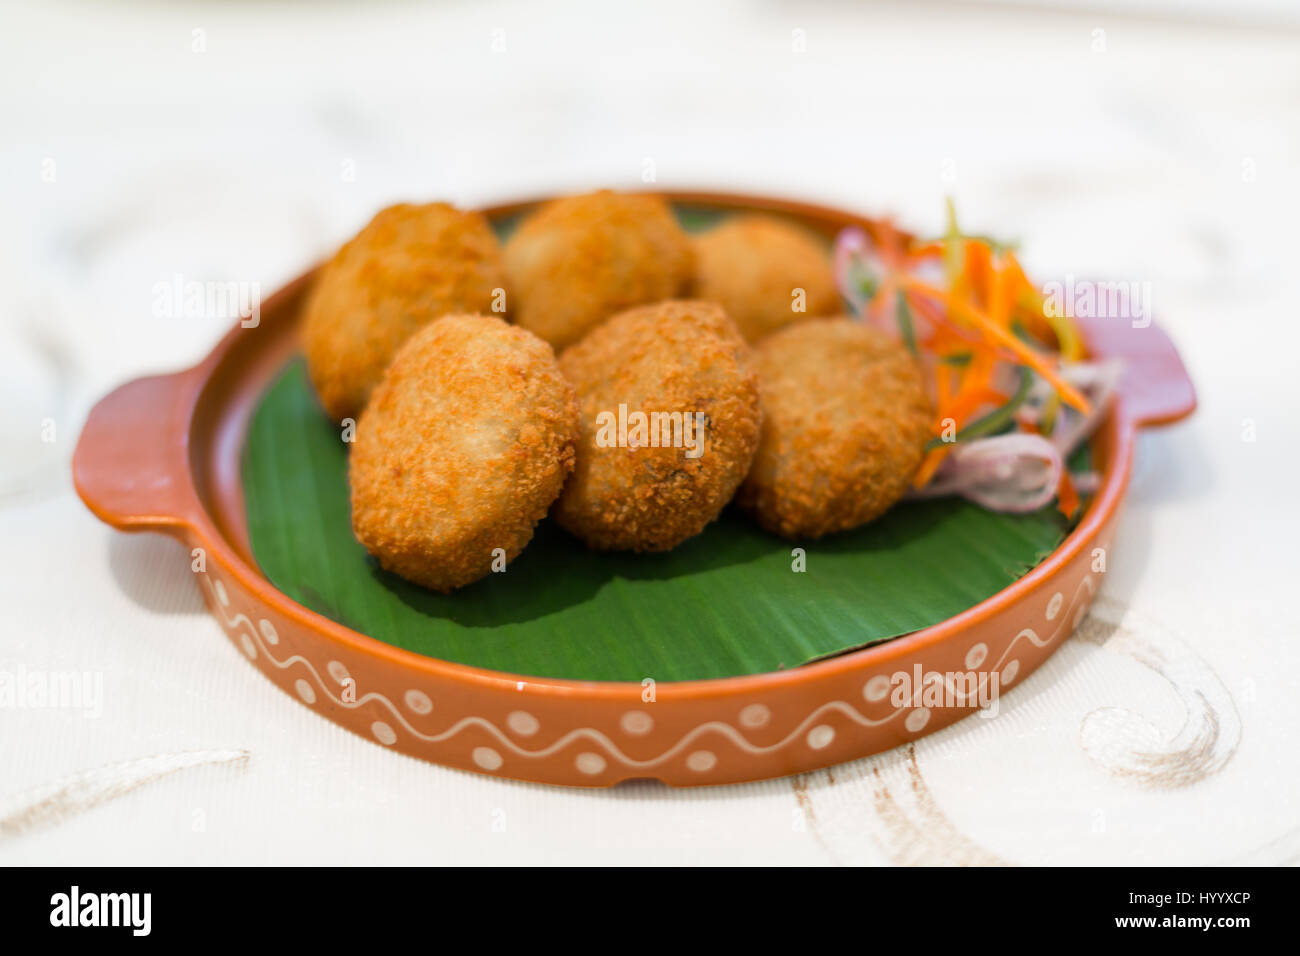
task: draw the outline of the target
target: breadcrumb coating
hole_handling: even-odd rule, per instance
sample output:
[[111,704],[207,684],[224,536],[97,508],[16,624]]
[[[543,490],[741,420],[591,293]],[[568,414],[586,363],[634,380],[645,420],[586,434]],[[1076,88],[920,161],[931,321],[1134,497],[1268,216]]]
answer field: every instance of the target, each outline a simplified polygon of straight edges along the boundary
[[[754,343],[784,326],[816,317],[834,315],[843,307],[830,263],[828,245],[812,232],[776,216],[755,213],[734,216],[695,239],[696,267],[695,297],[720,303],[748,341]],[[802,311],[794,311],[796,289],[803,289]]]
[[310,378],[327,413],[336,421],[359,414],[398,348],[418,329],[440,316],[452,313],[493,313],[493,306],[507,300],[494,291],[507,288],[501,248],[486,219],[481,214],[462,211],[442,202],[424,205],[399,204],[382,210],[322,268],[307,304],[301,335]]
[[349,462],[353,532],[386,570],[443,593],[473,582],[491,571],[496,548],[508,563],[521,552],[574,467],[579,406],[573,389],[561,374],[550,345],[530,333],[489,315],[452,315],[437,319],[412,336],[399,350],[359,420]]
[[[581,412],[576,468],[552,512],[558,523],[597,550],[666,551],[703,530],[721,512],[746,474],[757,445],[761,420],[757,377],[750,365],[748,348],[724,311],[715,304],[693,301],[671,301],[620,312],[560,356],[560,368],[577,390]],[[608,446],[600,442],[600,415],[616,413],[621,404],[630,412],[700,414],[703,427],[697,458],[688,447]]]
[[549,201],[521,224],[505,246],[505,262],[513,293],[519,297],[511,318],[562,350],[615,313],[633,306],[679,297],[687,290],[693,276],[693,255],[689,241],[664,200],[657,196],[623,194],[606,190]]
[[762,527],[787,538],[814,538],[860,526],[882,514],[902,497],[922,460],[932,421],[930,405],[917,364],[904,345],[889,336],[848,317],[804,321],[774,334],[754,348],[764,410],[762,437],[750,472],[737,497],[738,504],[753,512]]

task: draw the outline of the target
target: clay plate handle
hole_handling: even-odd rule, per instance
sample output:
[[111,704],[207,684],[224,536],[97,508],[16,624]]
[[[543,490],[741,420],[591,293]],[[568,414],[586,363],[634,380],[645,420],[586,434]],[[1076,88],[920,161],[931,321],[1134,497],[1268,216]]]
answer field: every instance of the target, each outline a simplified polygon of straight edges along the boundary
[[192,483],[188,454],[190,418],[203,373],[197,368],[173,374],[138,379],[121,386],[102,399],[91,411],[73,455],[73,481],[79,496],[97,517],[121,531],[151,530],[182,537],[199,513],[199,503]]
[[1074,321],[1080,329],[1091,355],[1097,358],[1121,358],[1125,364],[1119,390],[1122,413],[1136,427],[1165,425],[1184,419],[1196,409],[1197,401],[1194,386],[1173,343],[1165,332],[1153,322],[1136,326],[1128,318],[1097,318],[1075,317]]

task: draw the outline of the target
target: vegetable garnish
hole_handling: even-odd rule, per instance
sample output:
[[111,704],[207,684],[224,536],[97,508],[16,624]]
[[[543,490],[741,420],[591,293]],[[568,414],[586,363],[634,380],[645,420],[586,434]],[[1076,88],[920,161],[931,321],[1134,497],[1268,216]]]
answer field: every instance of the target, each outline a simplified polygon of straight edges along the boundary
[[1074,450],[1089,437],[1112,400],[1122,370],[1117,364],[1085,362],[1083,342],[1071,318],[1044,308],[1044,298],[1027,277],[1009,244],[961,232],[950,200],[945,233],[939,240],[915,241],[885,221],[870,235],[855,226],[843,230],[836,239],[834,265],[842,294],[858,318],[904,341],[926,371],[936,412],[932,439],[913,482],[913,497],[932,497],[957,494],[997,511],[1033,511],[1055,500],[1067,518],[1078,512],[1080,496],[1097,488],[1095,473],[1071,475],[1065,464]]
[[[1002,405],[956,432],[955,441],[969,441],[975,438],[1002,433],[1016,424],[1015,412],[1028,398],[1035,379],[1031,369],[1021,368],[1021,382],[1014,395]],[[927,450],[939,447],[943,442],[943,437],[936,437],[927,446]]]

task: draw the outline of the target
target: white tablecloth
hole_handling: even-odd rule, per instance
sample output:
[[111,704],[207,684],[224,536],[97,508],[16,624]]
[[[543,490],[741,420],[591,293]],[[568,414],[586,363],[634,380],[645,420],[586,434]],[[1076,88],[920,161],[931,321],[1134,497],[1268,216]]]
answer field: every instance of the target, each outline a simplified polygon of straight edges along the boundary
[[[723,862],[774,863],[1275,863],[1300,861],[1298,628],[1284,606],[1295,593],[1298,281],[1294,216],[1300,208],[1300,51],[1289,6],[1262,0],[1244,27],[1209,26],[1205,3],[1183,22],[1097,10],[1080,14],[940,5],[652,4],[220,5],[6,5],[0,41],[0,391],[0,863]],[[1003,699],[997,719],[969,719],[902,750],[798,778],[687,792],[641,783],[605,792],[569,791],[485,778],[414,761],[344,732],[285,696],[252,670],[204,611],[184,549],[163,537],[117,535],[91,517],[70,489],[67,462],[88,404],[121,379],[197,361],[229,323],[227,316],[154,314],[155,286],[174,279],[257,281],[265,294],[333,247],[383,204],[404,197],[473,203],[591,185],[640,185],[647,169],[664,186],[764,190],[899,216],[921,230],[938,227],[943,194],[952,193],[969,228],[1023,239],[1023,259],[1038,278],[1102,275],[1151,283],[1156,311],[1178,343],[1201,392],[1195,419],[1142,440],[1128,509],[1094,616],[1046,665]],[[81,705],[52,708],[3,688],[47,686],[60,675],[86,675]]]

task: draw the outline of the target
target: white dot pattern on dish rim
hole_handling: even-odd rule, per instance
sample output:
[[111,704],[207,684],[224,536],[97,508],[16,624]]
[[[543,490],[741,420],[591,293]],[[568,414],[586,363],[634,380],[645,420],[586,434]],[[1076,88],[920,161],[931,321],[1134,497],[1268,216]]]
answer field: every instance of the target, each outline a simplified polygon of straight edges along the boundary
[[327,665],[327,670],[331,677],[337,682],[341,684],[347,681],[350,676],[348,669],[340,661],[332,660]]
[[593,775],[601,773],[606,768],[606,760],[601,756],[593,752],[585,752],[578,755],[575,762],[577,769],[581,772],[588,775]]
[[823,724],[815,727],[810,730],[807,736],[807,742],[810,747],[818,750],[823,749],[832,743],[835,737],[835,730],[828,725]]
[[[233,635],[238,635],[238,644],[250,659],[257,659],[258,648],[253,638],[259,636],[272,646],[280,644],[279,634],[269,619],[259,618],[256,628],[244,617],[249,628],[247,633],[235,626],[239,620],[223,622]],[[655,727],[655,721],[645,711],[628,711],[620,719],[620,726],[628,734],[647,734]],[[740,711],[739,721],[742,726],[752,729],[768,725],[772,716],[769,708],[761,704],[749,704]],[[515,711],[507,715],[507,725],[519,736],[530,736],[540,730],[540,722],[529,712]],[[889,676],[877,673],[863,685],[862,694],[868,702],[879,702],[886,698],[892,685]],[[577,755],[575,765],[583,774],[596,775],[606,771],[606,758],[595,752],[584,752]],[[835,730],[825,723],[812,728],[804,738],[807,745],[818,750],[830,746],[836,736]],[[687,755],[686,766],[694,772],[706,772],[716,767],[719,758],[712,751],[698,750]],[[492,771],[504,765],[500,753],[491,747],[477,747],[472,754],[473,762],[482,769]],[[904,721],[907,731],[918,734],[928,726],[932,713],[923,705],[909,712]],[[404,700],[409,709],[420,714],[432,712],[433,703],[423,691],[407,690]],[[385,721],[374,721],[369,728],[373,737],[387,747],[397,742],[397,733]],[[978,642],[968,650],[965,661],[968,669],[976,669],[987,659],[988,646]],[[325,669],[335,681],[345,684],[352,679],[349,670],[340,660],[329,660]],[[317,702],[317,692],[305,679],[297,679],[293,686],[298,697],[309,706]],[[1019,674],[1020,661],[1012,658],[1003,666],[999,676],[1003,686],[1012,683]],[[216,596],[222,605],[230,605],[229,595],[223,582],[215,577],[210,578]],[[1050,601],[1045,615],[1050,620],[1059,616],[1064,600],[1060,591]],[[1073,624],[1076,629],[1089,609],[1086,599],[1076,608]],[[523,690],[522,680],[517,688]]]
[[717,759],[715,754],[706,750],[700,750],[694,752],[689,755],[686,762],[689,769],[696,772],[707,772],[713,769],[716,765]]
[[1059,591],[1054,594],[1050,600],[1046,610],[1046,619],[1050,621],[1056,618],[1060,611],[1063,601],[1063,594]]
[[863,696],[869,702],[876,703],[882,701],[888,695],[891,684],[888,675],[878,674],[869,679],[863,689]]
[[531,736],[537,733],[540,728],[540,724],[536,717],[526,711],[514,711],[507,716],[507,725],[517,734],[523,736]]
[[633,735],[639,736],[650,732],[654,726],[653,718],[643,711],[629,711],[622,716],[620,724],[624,732]]
[[428,695],[421,691],[416,689],[408,689],[404,696],[404,701],[408,709],[417,714],[421,715],[425,715],[431,712],[433,708],[432,702]]

